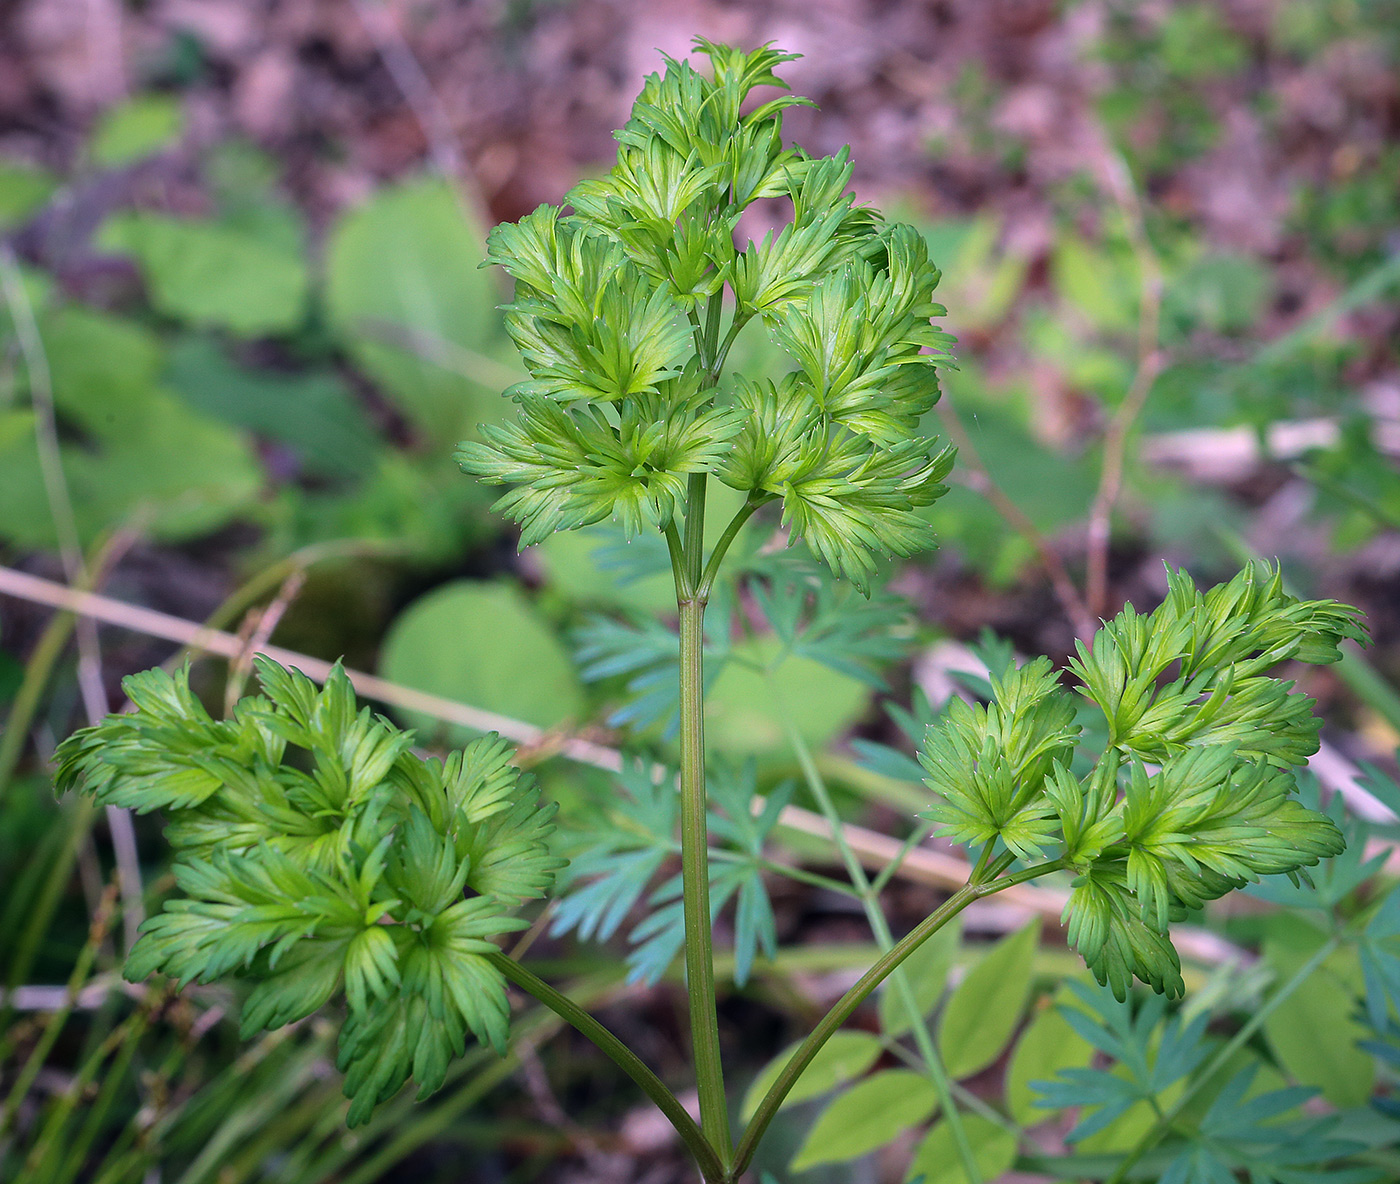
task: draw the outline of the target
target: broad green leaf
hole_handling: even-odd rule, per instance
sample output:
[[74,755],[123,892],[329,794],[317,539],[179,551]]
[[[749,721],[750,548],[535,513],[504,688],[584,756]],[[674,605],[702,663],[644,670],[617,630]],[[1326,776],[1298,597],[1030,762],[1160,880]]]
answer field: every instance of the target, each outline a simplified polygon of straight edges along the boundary
[[[1088,467],[1037,441],[1008,408],[986,400],[977,376],[964,371],[943,381],[955,397],[978,401],[975,413],[965,416],[965,428],[996,485],[1044,532],[1053,533],[1082,518],[1094,495],[1095,479]],[[1005,530],[997,512],[981,494],[957,485],[924,512],[940,538],[940,546],[958,550],[966,560],[999,584],[1013,580],[1033,554],[1026,540]]]
[[[783,712],[790,712],[793,724],[808,743],[819,748],[859,719],[868,701],[869,689],[860,682],[807,657],[790,654],[783,656],[781,642],[770,636],[735,646],[725,667],[711,689],[705,704],[707,743],[735,754],[774,753],[787,744]],[[771,673],[760,672],[771,667]]]
[[173,145],[182,135],[184,128],[184,116],[179,100],[172,96],[160,94],[140,95],[106,111],[98,120],[89,145],[89,154],[92,162],[102,167],[117,167],[129,164]]
[[525,554],[535,554],[544,568],[552,587],[575,602],[621,606],[649,612],[674,610],[675,602],[674,580],[668,571],[629,582],[620,581],[617,574],[600,565],[597,552],[604,545],[621,540],[620,532],[588,528],[572,531],[557,531],[533,548],[527,548]]
[[425,177],[378,191],[367,203],[345,214],[332,231],[328,244],[326,301],[331,324],[357,362],[383,387],[435,447],[449,448],[474,432],[476,422],[499,419],[510,407],[498,394],[519,377],[517,371],[486,356],[503,338],[497,306],[503,295],[492,274],[478,269],[484,258],[484,232],[445,182]]
[[[1375,1080],[1375,1060],[1357,1045],[1371,1033],[1356,1017],[1360,972],[1354,951],[1347,950],[1328,959],[1311,973],[1265,1020],[1264,1033],[1270,1049],[1284,1070],[1301,1085],[1316,1087],[1327,1101],[1340,1108],[1364,1105],[1370,1096]],[[1263,946],[1264,959],[1275,969],[1280,984],[1288,982],[1322,941],[1320,932],[1289,917],[1291,933],[1282,926],[1274,926]]]
[[988,214],[967,221],[938,223],[923,228],[931,256],[945,273],[940,286],[941,300],[950,310],[948,325],[952,332],[959,334],[966,330],[991,328],[1004,318],[1024,285],[1029,262],[1025,257],[997,251],[1003,230],[998,219]]
[[[63,421],[82,432],[82,443],[62,443],[60,453],[81,539],[86,543],[105,530],[126,523],[161,539],[176,540],[212,531],[255,504],[263,483],[262,470],[243,435],[190,409],[156,381],[162,358],[159,342],[138,324],[76,307],[64,307],[42,317],[40,326],[51,370],[55,405]],[[0,501],[5,507],[0,533],[21,546],[50,547],[56,542],[32,425],[13,423],[0,447]]]
[[294,375],[248,370],[235,366],[213,341],[189,337],[171,348],[166,376],[190,406],[214,418],[294,447],[308,470],[326,476],[367,475],[373,468],[380,444],[364,410],[338,376],[329,370]]
[[[947,1121],[937,1123],[929,1132],[916,1151],[905,1179],[908,1184],[965,1184],[966,1177],[957,1143]],[[986,1181],[996,1180],[1011,1168],[1015,1161],[1017,1152],[1017,1135],[992,1121],[977,1114],[963,1114],[962,1124],[981,1176]]]
[[[1039,1012],[1020,1036],[1006,1073],[1005,1094],[1007,1109],[1020,1124],[1029,1126],[1045,1120],[1050,1112],[1033,1104],[1036,1096],[1030,1082],[1052,1080],[1061,1068],[1087,1066],[1094,1050],[1066,1021],[1057,1006],[1052,1005]],[[1055,1002],[1071,999],[1067,991],[1056,994]]]
[[20,225],[45,204],[58,186],[58,180],[47,171],[12,160],[0,159],[0,230]]
[[[386,638],[380,663],[382,674],[395,682],[540,726],[551,727],[582,714],[583,700],[569,657],[557,637],[518,590],[505,584],[457,581],[435,589],[406,608],[393,623]],[[440,725],[408,711],[406,715],[426,738],[437,734]],[[448,736],[470,735],[462,729],[448,729]]]
[[[961,935],[961,918],[956,918],[925,942],[901,965],[921,1016],[929,1016],[943,995],[948,974],[957,956]],[[892,979],[887,979],[880,989],[878,1000],[878,1012],[882,1031],[892,1039],[909,1031],[913,1026],[906,1006]]]
[[1217,332],[1236,333],[1247,330],[1255,323],[1262,312],[1270,287],[1270,274],[1258,261],[1248,256],[1210,253],[1202,256],[1172,279],[1163,296],[1163,315],[1169,325],[1185,334],[1199,325]]
[[[863,1074],[879,1057],[883,1048],[880,1040],[872,1034],[856,1031],[838,1031],[821,1048],[782,1102],[783,1108],[826,1093],[834,1088]],[[741,1119],[746,1122],[752,1117],[768,1090],[777,1079],[786,1063],[800,1045],[795,1043],[784,1050],[761,1071],[747,1090],[740,1113]]]
[[10,447],[24,440],[32,439],[34,427],[34,412],[28,409],[7,409],[0,412],[0,454]]
[[1028,1001],[1040,928],[1039,919],[997,943],[970,971],[951,996],[939,1021],[938,1041],[949,1076],[955,1079],[965,1078],[991,1065],[1009,1043]]
[[880,1072],[862,1080],[834,1099],[819,1117],[790,1165],[792,1171],[799,1172],[821,1163],[848,1161],[886,1144],[906,1130],[927,1120],[938,1106],[937,1092],[927,1078],[910,1070],[894,1069]]
[[190,325],[224,328],[246,337],[291,331],[301,323],[307,303],[308,277],[302,251],[273,244],[263,235],[215,223],[192,221],[151,213],[117,215],[105,225],[99,239],[106,248],[130,253],[136,259],[157,310]]
[[1136,325],[1137,288],[1131,259],[1123,253],[1092,245],[1076,235],[1066,233],[1057,243],[1052,257],[1051,268],[1055,286],[1060,296],[1085,316],[1094,328],[1119,332],[1131,331]]

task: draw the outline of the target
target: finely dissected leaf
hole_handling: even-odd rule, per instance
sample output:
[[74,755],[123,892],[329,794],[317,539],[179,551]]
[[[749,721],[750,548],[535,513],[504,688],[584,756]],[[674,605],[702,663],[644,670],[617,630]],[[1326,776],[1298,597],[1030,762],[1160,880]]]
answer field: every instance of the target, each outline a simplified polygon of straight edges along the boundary
[[187,670],[174,677],[157,670],[128,678],[123,685],[136,710],[75,733],[58,748],[56,784],[61,791],[80,785],[104,803],[168,811],[179,893],[143,925],[124,972],[135,981],[159,971],[186,982],[242,973],[258,980],[243,1011],[244,1036],[306,1017],[343,990],[349,1012],[339,1047],[352,1125],[367,1120],[375,1104],[392,1096],[411,1074],[425,1095],[439,1087],[468,1033],[503,1050],[508,1014],[504,980],[487,959],[497,937],[527,924],[510,913],[520,902],[546,892],[561,862],[547,851],[553,808],[540,809],[498,737],[481,738],[443,762],[424,760],[410,751],[411,735],[357,707],[348,679],[336,666],[323,688],[260,655],[254,659],[264,694],[241,699],[231,720],[213,721],[189,689]]
[[927,783],[941,798],[928,813],[954,841],[980,845],[1000,839],[1023,859],[1039,856],[1054,834],[1051,807],[1041,789],[1054,761],[1068,759],[1078,734],[1071,698],[1059,688],[1048,659],[1040,658],[1018,669],[1013,666],[993,679],[994,701],[985,708],[973,707],[959,698],[950,702],[944,722],[929,730],[922,759],[928,772]]
[[[569,836],[574,852],[565,891],[555,903],[553,934],[576,930],[583,939],[610,937],[638,905],[648,910],[630,931],[628,963],[631,981],[656,982],[679,955],[684,943],[684,920],[680,876],[671,874],[657,884],[658,874],[675,866],[669,861],[680,852],[675,833],[679,816],[673,776],[640,761],[625,765],[618,779],[617,808],[612,817]],[[711,913],[718,918],[734,900],[735,982],[744,985],[760,952],[770,958],[776,953],[776,927],[765,881],[764,848],[791,793],[791,785],[772,790],[760,811],[753,809],[757,787],[753,763],[737,769],[721,765],[712,770],[712,799],[716,809],[709,814]]]
[[[957,1142],[949,1125],[944,1121],[933,1126],[916,1151],[905,1178],[908,1184],[963,1184],[966,1178]],[[1017,1154],[1017,1138],[1014,1132],[978,1114],[966,1114],[961,1120],[974,1160],[984,1180],[997,1180],[1013,1166]]]
[[848,1161],[884,1145],[908,1128],[924,1122],[933,1114],[938,1104],[937,1092],[927,1077],[909,1070],[893,1069],[879,1072],[863,1079],[835,1098],[818,1118],[791,1163],[791,1170],[798,1172],[821,1163]]
[[1062,1068],[1087,1066],[1094,1049],[1065,1019],[1059,1007],[1068,1002],[1067,993],[1062,991],[1056,997],[1056,1006],[1047,1007],[1036,1015],[1019,1037],[1007,1069],[1005,1085],[1006,1106],[1012,1117],[1024,1125],[1032,1125],[1046,1118],[1045,1112],[1036,1107],[1032,1082],[1051,1079]]
[[[781,1103],[785,1107],[825,1094],[838,1086],[861,1076],[881,1055],[884,1047],[875,1035],[857,1031],[837,1031],[818,1051]],[[799,1045],[794,1043],[765,1066],[747,1090],[740,1113],[741,1119],[748,1121]]]
[[1361,1142],[1332,1137],[1337,1118],[1304,1119],[1298,1110],[1313,1095],[1309,1089],[1289,1088],[1249,1095],[1256,1068],[1251,1065],[1238,1072],[1226,1085],[1203,1118],[1187,1149],[1179,1154],[1162,1177],[1163,1184],[1190,1184],[1198,1180],[1235,1181],[1240,1170],[1248,1170],[1250,1180],[1326,1184],[1369,1184],[1379,1179],[1373,1166],[1328,1166],[1328,1162],[1364,1149]]
[[[792,58],[763,48],[748,55],[697,38],[696,49],[711,58],[712,78],[677,60],[648,80],[619,139],[617,163],[606,175],[581,182],[564,199],[572,214],[548,205],[491,232],[487,253],[516,283],[505,321],[529,376],[506,392],[519,406],[515,421],[485,428],[457,452],[463,469],[487,482],[512,486],[495,507],[520,525],[522,546],[611,517],[630,534],[670,527],[684,503],[690,475],[713,475],[746,496],[751,507],[781,500],[784,524],[829,566],[867,593],[879,555],[908,556],[933,544],[931,530],[919,511],[944,493],[954,453],[921,435],[920,422],[939,397],[937,370],[950,364],[951,338],[930,323],[945,310],[931,299],[940,277],[923,238],[910,226],[885,224],[878,211],[853,205],[849,151],[821,160],[782,146],[781,113],[801,100],[783,96],[744,112],[742,99],[754,85],[782,86],[771,67]],[[761,317],[797,367],[776,385],[737,380],[733,398],[716,392],[733,337],[754,317]],[[791,223],[738,250],[734,238],[746,205],[777,197],[791,204]],[[734,296],[727,334],[720,327],[726,286]]]
[[1030,1083],[1041,1095],[1040,1107],[1050,1109],[1080,1107],[1079,1120],[1066,1138],[1077,1143],[1109,1127],[1136,1107],[1158,1106],[1163,1095],[1197,1070],[1212,1051],[1202,1038],[1210,1017],[1204,1011],[1187,1024],[1179,1014],[1163,1022],[1167,1002],[1161,994],[1152,996],[1138,1009],[1116,999],[1110,991],[1071,981],[1067,986],[1088,1011],[1076,1006],[1062,1007],[1061,1014],[1080,1037],[1117,1062],[1109,1069],[1094,1067],[1061,1068],[1055,1079]]
[[1041,927],[1038,920],[997,943],[969,972],[950,997],[938,1024],[938,1044],[949,1076],[956,1079],[972,1075],[991,1064],[1007,1046],[1022,1016],[1031,990],[1034,961]]
[[1060,848],[1050,862],[1076,872],[1064,915],[1070,940],[1098,979],[1124,1001],[1135,977],[1170,995],[1183,993],[1180,960],[1169,939],[1168,922],[1262,876],[1298,873],[1343,850],[1346,840],[1333,818],[1296,800],[1296,770],[1317,747],[1312,703],[1264,672],[1284,659],[1336,662],[1341,640],[1363,638],[1356,611],[1329,601],[1300,601],[1284,593],[1278,570],[1250,564],[1231,582],[1201,593],[1183,572],[1168,573],[1169,596],[1145,618],[1129,606],[1103,626],[1070,664],[1089,700],[1103,713],[1105,750],[1090,763],[1076,750],[1086,716],[1063,691],[1045,659],[992,672],[989,704],[977,707],[956,699],[928,729],[920,756],[939,800],[927,814],[958,842],[985,847],[1000,843],[1021,860],[1037,860]]

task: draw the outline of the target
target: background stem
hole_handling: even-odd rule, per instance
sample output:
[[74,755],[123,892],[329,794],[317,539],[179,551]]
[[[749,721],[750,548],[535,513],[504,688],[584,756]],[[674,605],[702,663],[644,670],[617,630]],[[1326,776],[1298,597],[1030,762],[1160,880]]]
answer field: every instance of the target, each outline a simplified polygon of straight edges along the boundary
[[[866,872],[844,837],[844,827],[805,739],[795,726],[778,689],[770,678],[769,685],[808,788],[831,827],[834,840],[860,900],[873,935],[883,955],[896,947],[892,934]],[[982,1184],[982,1177],[960,1116],[947,1075],[907,976],[897,967],[891,973],[891,989],[908,1020],[925,1071],[934,1086],[942,1110],[949,1125],[968,1184]],[[985,868],[980,862],[973,876]]]

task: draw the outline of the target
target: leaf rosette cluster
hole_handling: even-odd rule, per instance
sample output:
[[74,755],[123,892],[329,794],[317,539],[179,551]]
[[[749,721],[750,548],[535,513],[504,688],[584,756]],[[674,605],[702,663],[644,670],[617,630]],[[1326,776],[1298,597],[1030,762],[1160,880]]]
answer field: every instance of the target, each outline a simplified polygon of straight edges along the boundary
[[144,924],[124,970],[133,982],[159,971],[181,982],[209,982],[231,974],[256,979],[242,1012],[243,1036],[307,1017],[342,992],[348,1008],[339,1045],[351,1126],[366,1121],[376,1104],[396,1094],[411,1074],[424,1097],[438,1088],[469,1034],[504,1052],[509,1021],[505,980],[489,960],[497,936],[526,926],[513,912],[520,902],[545,894],[560,863],[546,849],[554,808],[537,806],[529,781],[508,763],[509,746],[495,735],[480,739],[440,763],[410,752],[411,734],[357,706],[350,683],[337,665],[321,690],[304,675],[261,656],[254,658],[264,694],[242,698],[230,720],[213,720],[189,688],[187,675],[154,670],[127,677],[123,685],[135,709],[73,734],[56,752],[58,791],[81,785],[101,804],[166,813],[179,893]]
[[[665,530],[683,505],[689,476],[706,473],[747,495],[749,506],[781,501],[784,523],[838,573],[867,589],[877,553],[907,556],[932,545],[931,528],[918,511],[943,493],[954,453],[919,433],[918,424],[940,396],[936,368],[948,365],[952,339],[930,323],[945,311],[931,297],[940,275],[919,232],[852,203],[849,154],[817,159],[782,143],[782,111],[810,101],[785,94],[753,107],[746,101],[755,87],[785,87],[772,70],[795,56],[765,48],[747,53],[696,39],[714,67],[711,79],[681,61],[648,78],[619,139],[618,163],[604,176],[582,181],[564,199],[571,212],[547,205],[491,233],[488,256],[516,281],[505,320],[530,376],[505,393],[520,406],[515,421],[480,427],[482,440],[464,443],[457,454],[463,469],[489,482],[514,486],[496,506],[521,525],[522,548],[558,531],[614,518],[632,535],[649,526]],[[796,365],[780,381],[719,380],[729,348],[743,326],[758,317]],[[791,221],[740,249],[736,238],[744,211],[759,199],[777,199],[791,206]]]
[[959,844],[1001,844],[1021,861],[1055,860],[1075,874],[1065,912],[1069,938],[1100,982],[1123,1000],[1134,976],[1167,995],[1183,993],[1179,958],[1169,938],[1168,923],[1261,876],[1298,873],[1343,850],[1344,838],[1331,818],[1298,802],[1296,772],[1318,748],[1319,722],[1310,699],[1265,672],[1287,659],[1320,665],[1340,660],[1339,641],[1365,639],[1357,610],[1327,600],[1301,601],[1285,593],[1279,571],[1252,564],[1230,582],[1202,593],[1184,572],[1170,573],[1165,603],[1145,617],[1129,606],[1079,648],[1069,667],[1107,726],[1107,745],[1081,776],[1072,771],[1081,734],[1078,704],[1044,657],[991,674],[992,701],[982,707],[955,699],[943,720],[929,727],[920,757],[939,802],[926,814]]

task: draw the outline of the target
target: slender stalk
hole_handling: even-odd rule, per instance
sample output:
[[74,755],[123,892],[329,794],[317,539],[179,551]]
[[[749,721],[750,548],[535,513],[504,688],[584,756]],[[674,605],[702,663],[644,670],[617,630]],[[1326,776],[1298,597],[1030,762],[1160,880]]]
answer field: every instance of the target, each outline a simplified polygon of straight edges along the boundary
[[762,1137],[790,1090],[824,1044],[846,1021],[850,1016],[907,957],[986,890],[967,885],[963,887],[878,960],[823,1018],[789,1060],[760,1103],[742,1137],[735,1155],[733,1174],[736,1178],[748,1165]]
[[74,629],[76,619],[71,613],[58,613],[50,619],[26,662],[23,679],[11,707],[4,731],[0,736],[0,800],[4,797],[11,782],[29,734],[29,730],[53,671]]
[[859,981],[842,996],[791,1057],[758,1106],[740,1141],[731,1171],[731,1178],[737,1179],[749,1164],[762,1137],[787,1095],[825,1043],[886,978],[896,971],[908,957],[974,900],[994,894],[1010,886],[1058,869],[1060,860],[1025,869],[1013,876],[977,885],[966,884],[877,960]]
[[882,892],[910,854],[936,829],[934,823],[923,823],[910,832],[898,849],[893,857],[879,872],[871,884],[871,891],[878,894]]
[[722,562],[731,545],[741,529],[756,510],[765,503],[751,500],[745,503],[726,526],[699,578],[697,594],[700,598],[707,601]]
[[643,1090],[670,1122],[695,1157],[707,1183],[720,1184],[727,1179],[726,1172],[712,1144],[670,1091],[647,1065],[601,1023],[573,1001],[504,953],[496,953],[487,957],[507,978],[553,1011],[597,1046]]
[[[798,759],[809,789],[829,823],[833,837],[848,873],[857,891],[870,928],[882,952],[891,950],[895,944],[877,895],[873,890],[866,872],[845,838],[844,827],[805,739],[794,725],[782,697],[770,679],[771,692],[779,707],[790,744]],[[891,981],[891,988],[910,1025],[917,1049],[950,1127],[969,1184],[981,1184],[982,1176],[954,1100],[950,1082],[907,977],[902,971],[896,971]],[[988,844],[967,886],[976,890],[983,881],[996,875],[1004,865],[986,863],[991,850]]]
[[686,593],[678,600],[680,657],[681,845],[686,978],[691,1032],[703,1131],[726,1165],[732,1148],[720,1053],[712,945],[708,864],[707,801],[704,760],[703,706],[703,622],[706,600],[697,594],[702,572],[705,474],[692,474],[689,481],[682,560],[685,568],[676,573],[677,583]]

